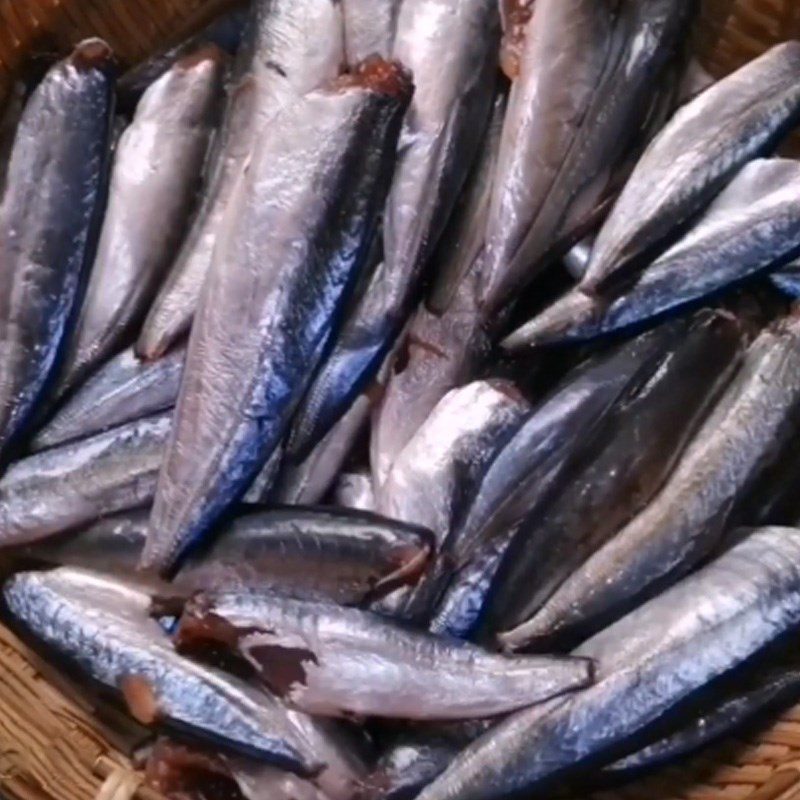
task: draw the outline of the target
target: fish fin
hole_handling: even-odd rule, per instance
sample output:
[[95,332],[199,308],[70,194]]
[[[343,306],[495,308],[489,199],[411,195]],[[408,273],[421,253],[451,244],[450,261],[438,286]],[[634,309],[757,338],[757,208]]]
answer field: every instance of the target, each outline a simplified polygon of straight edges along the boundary
[[376,593],[380,596],[402,585],[413,585],[420,578],[431,558],[433,551],[431,547],[425,546],[421,548],[410,548],[409,557],[402,561],[399,567],[391,573],[383,577],[376,582],[369,594],[370,599]]

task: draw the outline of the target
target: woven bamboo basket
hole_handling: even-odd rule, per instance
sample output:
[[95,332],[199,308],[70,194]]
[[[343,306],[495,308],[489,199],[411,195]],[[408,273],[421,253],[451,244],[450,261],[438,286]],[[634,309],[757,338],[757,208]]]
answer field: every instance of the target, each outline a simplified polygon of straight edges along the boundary
[[[10,632],[0,626],[0,795],[19,800],[159,800],[160,796],[142,784],[142,777],[134,768],[133,756],[148,734],[114,711],[89,702],[75,686],[42,661]],[[177,42],[237,0],[0,0],[0,98],[30,59],[67,51],[72,44],[89,35],[102,36],[113,46],[122,65],[131,65],[156,50]],[[800,800],[800,709],[799,705],[776,718],[708,750],[685,763],[665,769],[623,788],[582,795],[585,800]],[[720,78],[780,40],[800,37],[800,0],[703,0],[703,11],[692,44],[699,61],[712,76]],[[800,138],[794,137],[796,152],[800,155]]]

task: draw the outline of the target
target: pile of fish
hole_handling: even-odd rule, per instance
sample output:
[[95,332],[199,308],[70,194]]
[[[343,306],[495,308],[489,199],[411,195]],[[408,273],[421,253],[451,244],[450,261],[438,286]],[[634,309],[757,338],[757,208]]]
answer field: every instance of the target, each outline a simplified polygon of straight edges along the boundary
[[16,86],[0,116],[0,534],[3,618],[82,691],[122,706],[149,733],[139,761],[154,789],[182,800],[492,800],[614,785],[696,751],[763,713],[800,699],[800,664],[788,645],[800,628],[800,307],[800,163],[781,157],[782,141],[800,121],[800,42],[784,42],[716,84],[704,78],[685,50],[699,3],[687,0],[254,0],[186,42],[121,75],[105,42],[86,40],[38,80]]

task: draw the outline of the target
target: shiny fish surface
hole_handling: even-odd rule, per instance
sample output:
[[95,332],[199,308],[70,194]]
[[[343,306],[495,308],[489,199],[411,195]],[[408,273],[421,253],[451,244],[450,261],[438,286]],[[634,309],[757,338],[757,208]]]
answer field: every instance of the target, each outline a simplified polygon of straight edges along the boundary
[[568,776],[569,771],[635,748],[638,734],[720,675],[733,669],[800,622],[800,535],[796,529],[760,529],[707,566],[583,644],[573,654],[597,660],[597,683],[581,693],[513,714],[465,749],[439,778],[420,793],[419,800],[486,800],[552,789],[552,781]]
[[531,244],[540,253],[546,253],[552,240],[574,240],[576,230],[590,212],[604,201],[617,179],[616,170],[626,170],[625,160],[637,156],[653,125],[658,130],[660,105],[668,105],[667,112],[672,111],[668,71],[683,45],[700,5],[697,0],[636,0],[621,5],[614,24],[612,50],[600,82],[571,149],[560,170],[558,178],[529,235]]
[[440,596],[449,583],[455,565],[453,559],[458,543],[457,535],[465,506],[479,486],[496,455],[523,423],[530,410],[530,404],[511,381],[491,380],[475,382],[447,392],[399,455],[383,484],[379,482],[379,475],[373,471],[377,506],[386,513],[405,519],[424,519],[436,536],[438,553],[434,566],[415,587],[401,589],[378,601],[373,607],[378,612],[424,625],[428,623]]
[[508,93],[500,88],[495,99],[489,124],[478,154],[448,223],[440,240],[431,265],[433,283],[425,299],[425,307],[436,315],[443,315],[461,297],[465,283],[470,290],[469,298],[474,298],[476,293],[475,279],[468,282],[467,278],[478,272],[485,247],[485,229],[496,175],[504,124],[508,107]]
[[770,279],[774,286],[790,298],[795,299],[800,298],[800,261],[793,261],[770,275]]
[[382,259],[382,244],[376,235],[369,257],[329,351],[316,373],[294,417],[286,445],[288,463],[296,466],[306,461],[355,405],[364,404],[359,398],[369,398],[371,404],[380,393],[392,360],[393,348],[385,349],[386,339],[373,340],[374,326],[383,329],[380,289],[385,268]]
[[113,110],[112,52],[104,42],[95,39],[82,42],[68,58],[52,68],[28,101],[16,135],[8,169],[8,184],[0,205],[0,401],[0,451],[22,432],[50,380],[68,329],[83,273],[93,254],[94,234],[100,210]]
[[173,350],[162,358],[152,362],[143,362],[129,349],[112,358],[84,383],[77,390],[32,439],[30,449],[35,452],[91,436],[172,408],[177,399],[186,353],[185,346]]
[[796,77],[800,62],[800,42],[789,42],[777,46],[705,91],[678,111],[641,158],[598,237],[589,266],[581,284],[585,290],[592,292],[635,267],[636,260],[669,241],[692,216],[706,205],[749,160],[770,150],[792,128],[800,113],[800,89]]
[[276,481],[283,467],[285,446],[281,443],[276,448],[253,481],[242,500],[246,504],[259,504],[268,502],[274,493]]
[[373,380],[398,338],[420,295],[420,283],[476,156],[490,118],[496,84],[495,63],[498,26],[496,0],[414,0],[401,4],[394,56],[413,72],[416,91],[405,120],[398,163],[384,217],[384,262],[379,265],[364,293],[343,326],[333,350],[312,384],[295,428],[291,448],[294,460],[303,459]]
[[239,48],[249,16],[246,8],[237,8],[215,19],[201,31],[176,47],[171,47],[130,68],[121,77],[118,83],[118,94],[123,107],[134,107],[146,90],[174,66],[177,62],[207,45],[212,44],[231,56],[235,55]]
[[[364,512],[333,508],[296,506],[263,510],[244,506],[242,512],[220,528],[210,545],[189,558],[170,584],[181,597],[202,590],[221,590],[233,588],[272,589],[302,599],[325,599],[344,604],[357,604],[401,584],[417,580],[433,550],[433,535],[427,530]],[[146,540],[149,509],[105,517],[77,531],[51,537],[21,550],[21,554],[46,563],[82,567],[121,575],[134,572]]]
[[11,612],[38,639],[75,662],[85,674],[115,692],[121,689],[133,714],[143,722],[152,724],[158,718],[198,735],[307,775],[322,766],[308,752],[282,704],[231,676],[193,662],[177,654],[163,631],[148,615],[149,595],[111,579],[66,567],[46,573],[21,573],[7,582],[2,593]]
[[355,609],[291,600],[272,594],[238,594],[201,596],[187,605],[177,634],[178,642],[207,637],[232,645],[258,669],[263,680],[287,702],[310,713],[325,716],[361,714],[412,719],[456,719],[495,715],[591,684],[591,662],[560,657],[529,656],[510,659],[482,651],[475,647],[396,627],[373,614]]
[[800,692],[800,672],[795,665],[761,670],[747,682],[744,688],[739,683],[734,691],[671,734],[605,767],[604,774],[616,778],[636,775],[643,771],[684,758],[719,739],[733,734],[760,715],[771,710],[781,710],[796,702]]
[[354,66],[370,56],[375,55],[385,58],[391,58],[393,49],[398,17],[403,0],[342,0],[342,10],[344,22],[345,55],[348,65]]
[[[557,120],[562,130],[568,126],[569,136],[558,136],[559,128],[551,121],[547,152],[556,155],[540,195],[533,195],[537,203],[524,239],[495,283],[499,299],[493,302],[491,284],[487,289],[488,302],[502,304],[514,288],[535,273],[558,240],[572,238],[584,219],[603,199],[617,168],[646,125],[650,107],[659,100],[658,85],[665,67],[674,55],[698,6],[697,0],[639,0],[623,4],[609,31],[607,6],[601,3],[594,13],[606,16],[596,28],[576,32],[585,42],[582,53],[579,39],[575,39],[576,50],[570,63],[575,65],[579,56],[585,60],[585,79],[596,80],[596,84],[581,85],[579,73],[571,89],[576,105],[571,119]],[[551,117],[562,108],[556,101],[536,94],[536,100]],[[565,93],[568,88],[556,70],[550,79],[553,91]],[[546,24],[539,16],[532,23],[531,39],[536,39],[538,26]],[[588,98],[579,99],[586,88],[593,89]],[[549,73],[546,65],[539,69],[542,76]],[[599,64],[603,67],[600,77],[595,76]],[[536,11],[546,13],[544,2]],[[565,148],[562,155],[557,148]]]
[[61,394],[78,383],[135,336],[178,247],[199,189],[202,169],[221,98],[224,57],[220,50],[212,48],[187,56],[151,86],[139,102],[133,122],[122,135],[116,150],[110,181],[109,200],[81,311],[68,347],[57,390]]
[[380,756],[373,772],[367,783],[372,791],[367,794],[368,798],[384,798],[388,800],[413,800],[417,793],[441,773],[465,746],[487,730],[490,724],[487,720],[477,722],[449,723],[435,725],[415,726],[392,737],[388,746]]
[[486,230],[487,257],[482,272],[480,304],[489,309],[502,307],[540,254],[528,240],[531,228],[548,196],[586,114],[611,54],[613,17],[606,3],[589,0],[537,0],[534,16],[528,23],[519,75],[512,85],[500,148],[496,177]]
[[594,456],[574,472],[571,481],[551,504],[525,521],[505,559],[489,606],[490,625],[493,629],[514,627],[528,619],[591,554],[601,547],[650,502],[666,480],[685,449],[739,366],[748,342],[745,324],[729,314],[701,311],[673,348],[664,351],[662,360],[649,379],[615,408],[595,444]]
[[458,553],[457,563],[463,564],[480,542],[515,525],[534,512],[569,475],[570,467],[587,453],[603,423],[630,391],[653,374],[665,354],[685,332],[684,323],[678,322],[645,334],[616,348],[610,353],[597,356],[568,376],[557,389],[534,410],[497,455],[468,505],[457,534],[458,541],[453,550]]
[[21,554],[34,560],[54,565],[83,568],[103,573],[127,575],[135,572],[146,538],[149,520],[149,507],[104,517],[78,530],[57,534],[22,548]]
[[343,507],[367,511],[374,511],[376,507],[372,478],[369,472],[344,473],[340,475],[334,490],[336,504]]
[[151,359],[160,356],[189,331],[206,277],[210,269],[216,245],[241,172],[251,154],[254,142],[271,120],[301,95],[319,87],[337,75],[344,60],[343,28],[340,5],[329,0],[254,0],[234,69],[223,120],[206,167],[206,183],[200,208],[171,270],[148,315],[136,347],[139,355]]
[[[305,95],[268,128],[260,148],[237,187],[193,326],[171,440],[168,446],[153,509],[153,530],[143,557],[143,566],[165,571],[242,495],[286,434],[293,413],[325,351],[335,325],[363,268],[377,223],[376,216],[389,181],[400,123],[412,89],[406,73],[398,65],[376,61],[320,90]],[[263,200],[278,197],[279,201],[267,204]],[[229,389],[239,387],[234,398]]]
[[452,576],[449,585],[439,601],[428,629],[435,634],[470,640],[474,638],[483,623],[488,601],[497,581],[497,573],[516,531],[512,530],[500,534],[481,545],[467,563]]
[[666,314],[711,295],[769,268],[775,268],[795,258],[800,250],[800,202],[798,198],[800,167],[797,162],[784,159],[756,160],[747,165],[717,198],[689,233],[644,271],[622,295],[607,302],[591,297],[578,288],[572,291],[506,338],[502,346],[514,350],[536,345],[587,340],[646,323],[650,324]]
[[384,481],[395,459],[447,392],[469,381],[486,355],[489,346],[477,300],[477,274],[484,243],[484,231],[507,99],[501,93],[496,100],[488,130],[477,159],[431,263],[434,281],[425,303],[419,307],[410,324],[388,380],[386,390],[374,417],[370,447],[371,464],[378,484]]
[[269,510],[254,510],[240,515],[222,529],[209,547],[188,561],[175,577],[175,586],[192,591],[231,587],[277,590],[304,599],[326,599],[345,604],[361,603],[367,596],[418,578],[430,557],[433,547],[433,536],[427,530],[369,513],[335,508],[307,508],[294,506]]
[[152,500],[171,424],[171,412],[139,420],[98,435],[30,456],[11,465],[0,480],[0,546],[30,542],[85,524],[107,515],[148,505]]
[[800,317],[793,316],[760,334],[749,349],[740,370],[654,500],[568,578],[532,619],[500,637],[507,646],[519,647],[532,640],[616,614],[654,588],[687,572],[717,546],[733,502],[754,482],[775,456],[775,442],[794,435],[800,403]]
[[378,509],[388,516],[423,526],[434,532],[439,556],[435,569],[423,579],[418,587],[401,591],[377,608],[382,611],[404,608],[403,616],[427,618],[450,573],[452,536],[465,502],[472,497],[497,453],[517,431],[530,411],[530,405],[513,384],[497,380],[474,382],[446,394],[396,460],[385,482],[377,491]]
[[386,481],[378,490],[378,508],[387,516],[423,526],[433,531],[440,546],[450,532],[454,519],[465,497],[470,497],[499,446],[515,431],[530,412],[530,405],[513,384],[500,381],[478,381],[450,392],[439,402],[423,425],[399,455]]
[[489,350],[488,338],[481,324],[481,316],[475,304],[472,287],[466,285],[442,316],[437,316],[421,306],[413,318],[389,376],[385,393],[373,416],[370,446],[370,460],[375,482],[378,486],[386,480],[396,460],[446,394],[469,380]]
[[499,13],[496,0],[411,0],[401,5],[393,56],[412,71],[417,90],[405,122],[402,141],[404,145],[388,200],[384,224],[384,247],[387,266],[385,294],[391,302],[385,310],[399,327],[410,310],[408,303],[414,299],[419,278],[441,235],[474,160],[490,119],[496,84],[497,51],[499,40]]
[[[346,461],[368,427],[377,396],[384,391],[394,358],[394,352],[390,352],[376,375],[373,384],[352,400],[350,407],[339,417],[338,407],[334,417],[326,418],[326,408],[318,404],[321,399],[324,405],[326,397],[324,390],[320,394],[317,390],[325,385],[325,374],[331,366],[336,373],[336,360],[331,356],[324,362],[295,415],[285,448],[286,453],[279,481],[261,501],[318,503],[331,487]],[[373,272],[363,278],[364,285],[358,287],[350,305],[350,312],[359,307],[365,289],[369,289],[375,276]],[[309,442],[323,430],[327,431],[303,459],[298,462],[298,454],[305,453]],[[327,421],[337,417],[337,421],[328,429]],[[339,341],[331,347],[332,353],[336,353]],[[376,238],[372,248],[381,247]]]
[[336,480],[358,437],[363,431],[369,420],[372,404],[368,395],[360,395],[348,411],[344,414],[300,465],[287,464],[276,485],[272,487],[268,498],[275,502],[297,504],[313,504],[321,501]]

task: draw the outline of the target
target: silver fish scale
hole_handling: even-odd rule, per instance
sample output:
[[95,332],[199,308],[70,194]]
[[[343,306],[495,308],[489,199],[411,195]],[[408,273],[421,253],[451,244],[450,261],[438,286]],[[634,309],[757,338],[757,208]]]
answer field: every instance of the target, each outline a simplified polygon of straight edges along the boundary
[[[286,712],[268,696],[257,693],[234,679],[183,658],[176,653],[156,622],[145,616],[149,601],[147,595],[124,589],[117,598],[93,588],[91,577],[82,588],[79,571],[59,570],[45,574],[25,573],[12,578],[3,591],[11,612],[26,624],[37,637],[74,660],[93,678],[111,689],[119,689],[125,678],[142,678],[154,692],[159,714],[167,719],[223,739],[241,748],[267,756],[274,755],[296,762],[300,757],[291,741],[292,735],[287,722],[281,718]],[[105,606],[113,602],[113,611]]]
[[786,434],[800,402],[800,319],[791,319],[778,331],[767,330],[752,344],[741,371],[701,429],[658,496],[625,527],[578,569],[533,618],[502,638],[515,644],[592,621],[635,599],[654,583],[684,574],[717,544],[734,499],[752,483],[769,460],[773,442]]
[[759,529],[714,562],[655,599],[651,600],[577,649],[573,654],[597,658],[599,682],[582,692],[513,714],[470,746],[452,762],[444,774],[420,794],[418,800],[493,800],[515,792],[531,791],[583,760],[615,751],[625,743],[634,748],[636,734],[708,682],[739,665],[776,638],[800,625],[800,530],[781,528]]
[[[663,240],[669,228],[704,207],[734,174],[737,168],[755,156],[774,140],[781,127],[787,126],[800,109],[800,86],[795,77],[800,61],[800,45],[794,41],[778,46],[704,92],[677,112],[641,158],[598,236],[584,280],[586,287],[595,286],[625,264],[626,260],[641,253]],[[713,114],[714,125],[709,127],[708,120]],[[652,186],[660,186],[659,192],[652,192]]]

